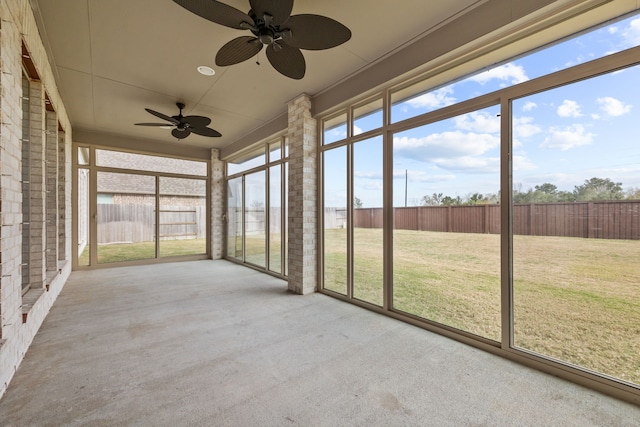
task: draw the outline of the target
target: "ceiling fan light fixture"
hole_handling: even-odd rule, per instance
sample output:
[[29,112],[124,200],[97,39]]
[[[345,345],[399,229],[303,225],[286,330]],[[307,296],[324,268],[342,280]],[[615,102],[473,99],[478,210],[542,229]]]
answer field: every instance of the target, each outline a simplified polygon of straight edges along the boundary
[[211,76],[215,75],[215,70],[208,66],[207,66],[202,65],[197,67],[197,71],[201,74],[207,76]]
[[171,134],[179,140],[184,139],[192,133],[207,137],[221,137],[222,135],[217,131],[207,126],[211,123],[211,119],[207,117],[194,115],[183,116],[182,111],[185,107],[185,103],[177,102],[176,105],[179,110],[179,114],[173,116],[169,116],[145,107],[147,112],[159,118],[164,120],[169,123],[135,123],[135,125],[143,126],[147,126],[171,129]]
[[310,50],[326,50],[340,45],[351,39],[351,31],[341,23],[325,16],[312,14],[291,15],[293,8],[294,0],[249,0],[250,10],[246,13],[221,1],[205,0],[172,0],[177,4],[200,17],[220,25],[235,29],[249,30],[252,35],[238,37],[224,44],[217,52],[214,63],[219,66],[230,66],[247,60],[255,56],[264,48],[270,64],[282,75],[295,79],[302,79],[305,74],[306,64],[301,49]]

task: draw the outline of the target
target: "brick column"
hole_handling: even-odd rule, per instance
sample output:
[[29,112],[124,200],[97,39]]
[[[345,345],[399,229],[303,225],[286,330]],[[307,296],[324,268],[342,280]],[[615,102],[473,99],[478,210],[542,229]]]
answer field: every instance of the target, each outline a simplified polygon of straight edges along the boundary
[[31,81],[30,85],[29,108],[29,132],[28,141],[23,141],[23,145],[29,152],[29,169],[25,171],[28,178],[28,183],[22,183],[28,186],[29,212],[28,219],[23,217],[23,224],[28,221],[29,237],[28,235],[29,247],[24,249],[29,250],[29,272],[31,288],[43,287],[46,273],[46,261],[45,257],[46,241],[46,214],[45,157],[45,145],[44,132],[45,128],[44,105],[44,94],[41,81]]
[[[0,339],[5,340],[11,339],[18,333],[22,320],[21,298],[22,228],[22,177],[21,172],[22,150],[22,111],[21,54],[20,50],[21,37],[18,27],[12,23],[6,9],[8,3],[0,2],[0,225]],[[0,351],[0,396],[5,391],[7,382],[15,370],[15,364],[5,361],[6,351]],[[0,350],[7,347],[0,344]]]
[[67,200],[66,185],[67,181],[66,174],[67,174],[66,159],[65,133],[59,130],[58,135],[58,156],[57,160],[58,172],[57,190],[58,198],[57,208],[58,228],[58,260],[63,261],[67,259],[66,252],[67,228],[66,222],[67,222],[66,210],[67,206]]
[[46,233],[46,271],[57,271],[58,267],[58,205],[58,140],[57,129],[58,125],[57,114],[51,111],[46,111],[45,116],[46,133],[45,144],[45,173],[46,209],[45,213]]
[[288,196],[288,290],[300,294],[308,294],[316,291],[317,287],[317,128],[316,120],[311,117],[311,101],[308,95],[304,94],[288,103],[289,172]]
[[225,211],[226,202],[225,195],[224,162],[220,158],[220,154],[218,149],[211,149],[211,210],[210,214],[211,218],[211,255],[212,259],[222,259],[224,251],[224,236],[225,222],[223,219]]

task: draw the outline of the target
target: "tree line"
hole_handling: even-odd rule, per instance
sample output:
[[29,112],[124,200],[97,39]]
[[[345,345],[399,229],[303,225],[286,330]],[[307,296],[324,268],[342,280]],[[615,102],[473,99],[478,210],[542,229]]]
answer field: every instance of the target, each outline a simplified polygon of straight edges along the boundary
[[[544,183],[525,190],[519,184],[513,190],[512,200],[514,204],[536,203],[571,202],[640,199],[640,188],[634,188],[624,191],[622,183],[613,181],[608,178],[599,178],[595,177],[587,180],[582,184],[574,187],[573,191],[567,191],[559,190],[556,185],[549,183]],[[443,193],[435,193],[423,196],[420,200],[420,204],[424,206],[444,206],[490,204],[500,204],[500,192],[492,194],[477,193],[471,193],[464,197],[444,195]]]

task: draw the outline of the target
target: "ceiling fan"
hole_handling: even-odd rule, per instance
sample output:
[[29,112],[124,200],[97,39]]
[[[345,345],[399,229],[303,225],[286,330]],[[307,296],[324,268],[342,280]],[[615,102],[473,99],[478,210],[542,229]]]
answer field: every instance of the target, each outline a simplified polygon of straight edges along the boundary
[[259,53],[266,44],[266,56],[273,67],[282,74],[293,79],[300,79],[304,77],[307,65],[300,49],[321,50],[338,46],[351,38],[351,31],[341,23],[325,16],[310,14],[291,15],[294,0],[249,0],[251,9],[246,13],[226,4],[213,0],[172,0],[177,4],[203,18],[218,24],[235,29],[248,30],[254,35],[238,37],[225,44],[217,53],[215,63],[219,66],[230,66],[244,61]]
[[146,108],[144,109],[149,113],[169,123],[135,123],[135,125],[144,126],[173,127],[171,132],[173,136],[179,139],[184,139],[192,133],[208,137],[219,137],[223,135],[207,126],[212,122],[210,118],[202,116],[197,116],[193,115],[187,116],[182,116],[182,111],[186,104],[178,102],[176,105],[180,111],[178,115],[172,116],[168,116],[159,112]]

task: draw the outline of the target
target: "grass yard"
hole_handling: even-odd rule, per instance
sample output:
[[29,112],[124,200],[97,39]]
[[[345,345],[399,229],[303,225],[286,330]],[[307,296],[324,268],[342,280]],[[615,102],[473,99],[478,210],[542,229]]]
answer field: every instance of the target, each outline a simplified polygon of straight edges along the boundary
[[[266,234],[257,234],[247,235],[245,239],[245,262],[264,267],[266,262]],[[269,245],[269,270],[278,273],[282,273],[284,266],[282,262],[281,243],[282,234],[276,233],[271,233]],[[242,248],[242,236],[235,236],[231,242],[227,242],[227,256],[242,260],[243,253]]]
[[[103,245],[98,245],[98,264],[138,260],[149,259],[155,258],[155,242],[141,242],[137,243],[123,243]],[[160,243],[160,256],[163,257],[185,255],[202,254],[206,253],[206,239],[200,239],[170,240],[162,240]],[[79,258],[79,265],[89,265],[89,248],[87,247]]]
[[[640,241],[611,240],[532,236],[514,236],[514,333],[516,346],[640,385],[640,261]],[[394,233],[394,308],[459,329],[495,340],[500,340],[500,240],[499,235],[425,232],[396,229]],[[382,235],[379,229],[354,229],[354,236],[356,260],[354,268],[354,296],[378,304],[382,302]],[[346,294],[346,234],[344,229],[325,230],[325,286]]]

